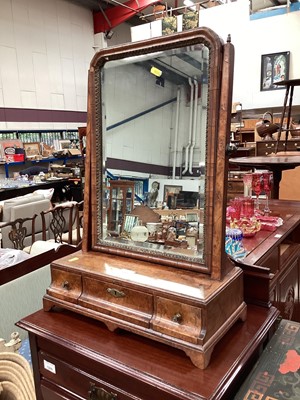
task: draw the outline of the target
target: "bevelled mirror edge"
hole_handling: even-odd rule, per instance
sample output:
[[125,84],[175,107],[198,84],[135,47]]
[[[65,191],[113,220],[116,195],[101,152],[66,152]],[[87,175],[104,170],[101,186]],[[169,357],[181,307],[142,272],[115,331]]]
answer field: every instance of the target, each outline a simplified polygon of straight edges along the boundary
[[[230,87],[233,81],[224,83],[225,74],[222,70],[224,62],[223,58],[224,46],[223,42],[214,32],[207,28],[201,28],[148,41],[105,49],[96,54],[92,60],[89,75],[88,115],[87,136],[87,147],[85,196],[88,200],[85,210],[85,232],[83,244],[83,251],[97,251],[125,256],[168,265],[172,265],[205,273],[211,273],[217,278],[221,276],[220,267],[226,259],[222,247],[223,230],[225,221],[223,200],[226,192],[224,185],[226,170],[225,150],[227,138],[229,131],[228,125],[231,108]],[[98,188],[102,186],[102,175],[99,171],[99,165],[103,165],[104,161],[102,152],[96,142],[96,136],[101,134],[101,99],[99,93],[100,80],[99,70],[108,60],[117,59],[120,55],[128,57],[134,52],[141,52],[150,47],[155,51],[172,47],[175,42],[183,46],[193,43],[205,43],[209,48],[210,55],[209,78],[209,100],[207,134],[207,164],[208,172],[205,179],[205,265],[190,262],[180,258],[170,259],[155,255],[151,256],[131,251],[122,252],[119,248],[103,244],[99,239],[99,226],[102,222],[101,205]],[[226,65],[233,71],[232,58],[233,47],[230,43],[230,49]],[[218,179],[219,184],[215,185],[216,172],[223,179]],[[224,153],[224,157],[219,157],[220,152]],[[216,144],[218,148],[216,153]]]

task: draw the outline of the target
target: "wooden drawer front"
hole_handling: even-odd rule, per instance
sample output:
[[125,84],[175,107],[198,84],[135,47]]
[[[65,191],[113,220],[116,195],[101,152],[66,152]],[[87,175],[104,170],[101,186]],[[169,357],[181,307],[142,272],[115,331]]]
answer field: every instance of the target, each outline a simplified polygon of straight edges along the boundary
[[148,327],[153,314],[153,295],[130,289],[111,283],[103,282],[99,280],[87,277],[83,277],[83,292],[79,302],[81,306],[101,312],[123,320],[137,324],[141,326]]
[[202,326],[202,320],[201,309],[189,305],[163,298],[157,297],[155,300],[155,315],[152,321],[152,329],[167,335],[193,343],[198,344]]
[[243,194],[244,192],[244,185],[242,180],[229,180],[228,183],[228,193],[235,192]]
[[78,274],[51,267],[51,275],[52,281],[50,286],[47,290],[48,294],[60,299],[68,301],[72,303],[77,303],[77,300],[81,294],[82,290],[82,278],[80,274]]
[[65,392],[62,388],[58,387],[57,387],[46,381],[42,381],[41,386],[40,385],[43,400],[77,400],[82,399],[86,400],[86,397],[85,399],[81,397],[79,398],[78,396],[74,397],[69,393]]
[[[61,393],[65,390],[72,400],[74,395],[81,399],[91,399],[124,400],[137,400],[137,397],[132,396],[115,386],[105,382],[101,378],[101,370],[97,369],[97,365],[94,366],[99,376],[93,376],[67,363],[61,361],[43,352],[39,352],[39,360],[40,372],[42,376],[42,381],[44,381],[47,386],[53,386],[53,392]],[[89,397],[89,392],[93,389],[99,388],[99,397]],[[51,400],[56,397],[49,397]],[[116,378],[116,384],[119,382]],[[51,385],[47,385],[48,381]],[[55,389],[57,386],[57,392]]]
[[298,150],[300,147],[300,140],[298,139],[299,140],[288,141],[287,144],[287,150],[290,151],[298,151]]
[[[276,141],[269,142],[271,141],[266,142],[262,141],[264,142],[258,142],[256,143],[257,147],[257,156],[262,156],[271,154],[275,152]],[[278,150],[279,151],[283,151],[284,149],[283,143],[279,143]]]
[[270,268],[270,272],[274,274],[275,273],[279,270],[280,266],[280,258],[279,247],[277,246],[265,257],[262,258],[264,259],[259,260],[257,264],[264,267]]

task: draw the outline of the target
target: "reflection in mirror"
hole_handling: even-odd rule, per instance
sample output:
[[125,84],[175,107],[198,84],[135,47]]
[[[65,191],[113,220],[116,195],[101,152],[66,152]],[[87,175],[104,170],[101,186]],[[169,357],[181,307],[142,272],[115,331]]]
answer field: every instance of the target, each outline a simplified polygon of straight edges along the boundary
[[[105,169],[105,187],[103,191],[103,198],[98,200],[103,207],[103,225],[98,230],[98,242],[106,245],[132,249],[137,252],[150,253],[154,252],[165,257],[184,259],[199,263],[204,262],[203,224],[205,201],[205,177],[208,92],[208,76],[209,48],[200,43],[190,46],[165,51],[134,56],[106,62],[100,72],[102,108],[102,132]],[[149,180],[148,190],[143,192],[140,186],[144,179]],[[115,176],[123,179],[114,180]]]

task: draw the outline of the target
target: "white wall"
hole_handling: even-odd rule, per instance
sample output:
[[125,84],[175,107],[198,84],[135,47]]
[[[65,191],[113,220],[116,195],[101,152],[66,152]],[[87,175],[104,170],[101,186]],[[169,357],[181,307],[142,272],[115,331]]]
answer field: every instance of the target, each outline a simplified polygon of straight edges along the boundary
[[[107,131],[105,135],[106,149],[106,157],[164,166],[173,166],[173,160],[176,113],[176,101],[126,122]],[[156,78],[144,68],[132,64],[111,68],[104,70],[105,92],[103,99],[106,111],[105,122],[107,128],[160,105],[172,99],[176,99],[177,93],[177,86],[166,79],[164,88],[155,84]],[[179,107],[178,146],[175,166],[181,166],[184,159],[182,155],[183,147],[187,145],[189,137],[190,105],[188,99],[187,89],[182,86]],[[201,142],[205,135],[196,135],[193,159],[193,165],[198,165],[205,160],[205,143]],[[200,119],[200,107],[198,107],[197,117],[197,131],[206,132],[206,111],[202,111]],[[203,107],[206,107],[207,88],[205,84],[202,89]],[[200,99],[198,103],[202,104]],[[126,170],[122,175],[126,174]]]
[[[86,111],[87,103],[87,74],[90,61],[94,53],[93,47],[94,41],[92,11],[63,0],[0,0],[0,107],[57,110]],[[78,124],[66,123],[38,123],[0,122],[0,129],[54,129],[77,128]]]
[[[281,15],[251,21],[249,14],[249,2],[245,0],[238,1],[200,11],[199,26],[212,28],[226,43],[228,35],[231,34],[231,40],[235,48],[235,62],[233,96],[233,102],[241,102],[244,110],[249,109],[264,108],[282,106],[285,92],[284,90],[260,92],[261,55],[286,51],[290,51],[290,79],[300,79],[300,56],[298,39],[300,32],[300,10]],[[150,23],[131,28],[133,40],[140,40],[150,36]],[[300,87],[295,87],[293,105],[300,104]]]
[[[225,42],[229,33],[235,48],[235,62],[234,79],[233,102],[241,102],[244,109],[283,106],[285,90],[260,92],[261,55],[285,51],[290,51],[290,79],[300,79],[300,60],[299,43],[298,39],[300,32],[300,11],[293,12],[277,16],[250,21],[249,14],[249,5],[248,1],[242,0],[217,7],[210,8],[200,13],[200,25],[211,27]],[[294,98],[293,104],[300,104],[300,87],[295,87]]]

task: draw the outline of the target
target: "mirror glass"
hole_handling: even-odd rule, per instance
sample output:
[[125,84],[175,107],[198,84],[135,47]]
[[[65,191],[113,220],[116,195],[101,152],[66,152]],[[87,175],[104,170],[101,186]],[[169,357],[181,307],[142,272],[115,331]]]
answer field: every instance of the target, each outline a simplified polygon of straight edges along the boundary
[[103,155],[99,168],[103,173],[101,189],[97,194],[97,208],[102,210],[102,218],[98,219],[97,236],[98,244],[126,249],[143,254],[153,254],[169,258],[183,259],[189,262],[204,263],[204,253],[205,173],[207,141],[209,48],[201,43],[153,53],[151,49],[119,59],[108,58],[98,70],[99,88],[100,126],[97,152]]

